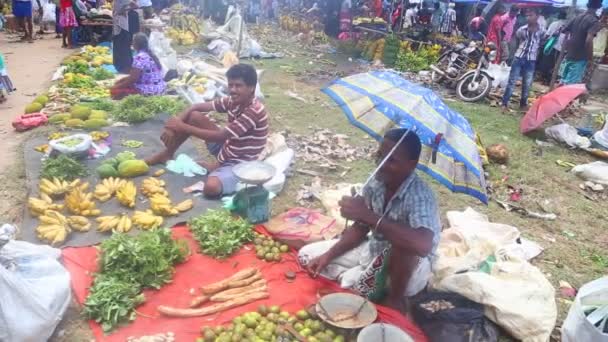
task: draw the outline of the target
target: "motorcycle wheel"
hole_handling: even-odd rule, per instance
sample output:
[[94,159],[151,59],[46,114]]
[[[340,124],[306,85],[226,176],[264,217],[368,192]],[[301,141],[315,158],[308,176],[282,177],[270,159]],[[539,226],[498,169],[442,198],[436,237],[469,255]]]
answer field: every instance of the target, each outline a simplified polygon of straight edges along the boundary
[[490,92],[492,83],[490,78],[486,74],[480,73],[478,76],[477,84],[478,83],[476,91],[470,91],[469,87],[473,85],[475,74],[471,73],[459,81],[456,87],[457,96],[462,100],[466,102],[475,102],[486,97]]
[[[439,58],[436,64],[438,67],[445,70],[449,61],[448,62],[449,54],[447,53],[443,53]],[[433,84],[438,84],[442,82],[445,78],[444,76],[433,70],[431,70],[431,80]]]

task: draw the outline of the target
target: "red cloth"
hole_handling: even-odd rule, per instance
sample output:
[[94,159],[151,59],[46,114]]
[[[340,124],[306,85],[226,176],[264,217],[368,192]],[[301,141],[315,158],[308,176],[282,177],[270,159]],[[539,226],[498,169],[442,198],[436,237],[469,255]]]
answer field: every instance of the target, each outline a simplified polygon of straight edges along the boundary
[[125,97],[131,95],[139,94],[138,90],[132,87],[126,88],[116,88],[114,87],[110,89],[110,94],[112,99],[115,100],[120,100]]
[[523,134],[527,133],[538,128],[547,120],[551,118],[564,109],[579,96],[587,91],[585,84],[574,84],[570,85],[565,85],[543,95],[535,101],[528,111],[520,121],[520,132]]
[[499,39],[499,35],[502,36],[502,32],[501,31],[504,24],[501,14],[496,14],[492,19],[489,26],[488,30],[487,39],[488,42],[494,42],[497,48],[496,51],[497,54],[496,57],[492,63],[497,64],[501,62],[501,45]]
[[72,0],[60,0],[60,9],[66,9],[73,6]]
[[[298,265],[295,254],[285,255],[282,263],[268,263],[257,259],[252,246],[245,246],[235,255],[224,261],[220,261],[197,253],[191,255],[186,262],[177,266],[173,282],[156,291],[145,290],[146,302],[137,308],[138,316],[134,322],[106,336],[99,325],[93,321],[88,322],[97,340],[102,341],[125,341],[127,337],[149,335],[171,331],[175,333],[176,341],[193,341],[200,333],[200,327],[227,324],[236,316],[249,311],[255,311],[259,305],[279,305],[285,310],[292,313],[316,302],[318,293],[342,291],[335,283],[322,279],[312,279]],[[189,318],[174,318],[162,316],[155,310],[159,304],[186,308],[193,297],[189,290],[226,278],[237,271],[247,267],[256,267],[260,269],[268,283],[270,298],[258,301],[213,315]],[[72,288],[77,300],[80,304],[84,303],[97,266],[97,249],[93,246],[79,248],[65,248],[62,253],[64,264],[71,275]],[[415,341],[427,342],[425,335],[410,321],[394,310],[377,305],[380,320],[398,326],[412,336]],[[173,235],[177,238],[185,238],[193,251],[197,250],[196,243],[187,227],[173,228]],[[297,279],[290,284],[285,280],[284,273],[289,270],[297,272]]]

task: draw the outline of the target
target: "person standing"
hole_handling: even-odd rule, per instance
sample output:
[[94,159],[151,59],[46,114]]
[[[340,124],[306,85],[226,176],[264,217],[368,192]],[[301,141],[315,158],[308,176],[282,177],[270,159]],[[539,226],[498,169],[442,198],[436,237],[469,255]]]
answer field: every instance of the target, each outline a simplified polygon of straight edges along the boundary
[[139,21],[137,13],[132,10],[136,5],[129,0],[115,0],[113,7],[113,63],[119,73],[129,74],[132,63],[132,58],[131,47],[133,34],[139,32]]
[[32,0],[13,0],[12,4],[13,8],[13,14],[17,21],[18,27],[23,30],[24,34],[20,41],[26,41],[33,44],[33,33],[32,10]]
[[410,4],[408,8],[405,13],[405,15],[403,27],[407,29],[408,28],[412,28],[416,23],[417,12],[415,4]]
[[445,35],[452,35],[456,27],[456,22],[457,20],[455,8],[455,4],[451,2],[450,4],[449,2],[448,8],[444,15],[443,14],[441,25],[440,32]]
[[565,58],[561,65],[562,71],[561,84],[572,84],[581,83],[587,66],[593,64],[593,41],[597,33],[602,28],[596,13],[602,6],[602,0],[589,0],[587,5],[588,9],[586,12],[579,15],[572,20],[565,26],[563,31],[567,37],[565,44]]
[[432,14],[431,21],[433,32],[439,32],[440,30],[442,20],[443,16],[443,11],[441,10],[441,6],[439,2],[435,2],[437,3],[434,3],[434,10]]
[[[491,21],[489,27],[487,37],[487,42],[493,42],[496,47],[501,47],[501,42],[503,38],[503,15],[505,14],[505,10],[504,6],[500,5],[497,10],[497,12]],[[497,55],[492,63],[496,64],[500,63],[502,56],[502,48],[496,49]]]
[[343,0],[341,5],[340,14],[340,32],[350,32],[352,24],[352,1],[350,0]]
[[538,68],[541,78],[548,84],[550,82],[553,70],[556,65],[558,57],[561,51],[564,39],[564,35],[562,31],[566,23],[567,12],[561,10],[558,15],[558,19],[550,24],[545,34],[546,43],[542,52],[542,57],[539,58]]
[[527,24],[518,29],[515,36],[518,47],[515,53],[507,86],[502,99],[502,105],[503,111],[508,110],[508,105],[514,90],[515,84],[519,77],[522,76],[522,89],[520,101],[520,109],[526,110],[529,91],[533,81],[536,61],[541,44],[545,33],[538,25],[538,12],[533,7],[526,10]]
[[76,18],[75,13],[72,6],[73,6],[72,0],[60,0],[60,17],[59,22],[63,30],[62,33],[62,48],[73,49],[72,32],[72,28],[79,27]]
[[137,0],[137,3],[138,7],[142,10],[144,21],[145,19],[149,19],[153,18],[154,10],[152,6],[152,0]]
[[476,16],[470,21],[469,26],[469,39],[474,40],[483,40],[483,38],[487,32],[487,24],[485,19],[483,16],[483,9],[477,8],[476,12]]
[[511,55],[509,47],[513,36],[514,27],[516,22],[519,10],[514,4],[510,9],[508,13],[504,14],[502,18],[503,20],[503,33],[504,37],[501,41],[501,45],[500,46],[502,51],[501,53],[502,57],[501,61],[505,62],[509,60]]

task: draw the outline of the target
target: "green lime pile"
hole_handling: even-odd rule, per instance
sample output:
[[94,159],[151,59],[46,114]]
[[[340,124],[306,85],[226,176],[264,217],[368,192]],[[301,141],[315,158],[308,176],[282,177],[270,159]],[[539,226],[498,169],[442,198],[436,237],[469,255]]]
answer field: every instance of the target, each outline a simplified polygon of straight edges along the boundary
[[268,236],[255,232],[254,244],[257,258],[269,262],[280,262],[282,259],[282,254],[288,252],[289,248],[286,244],[282,244]]
[[234,318],[231,324],[225,326],[207,327],[202,327],[201,332],[202,336],[197,338],[196,342],[228,342],[235,341],[246,342],[269,341],[297,341],[297,339],[288,332],[284,325],[291,325],[302,336],[306,338],[308,342],[345,342],[345,337],[328,327],[322,322],[312,318],[306,310],[300,310],[294,315],[282,310],[279,306],[269,306],[261,305],[256,312],[249,312]]

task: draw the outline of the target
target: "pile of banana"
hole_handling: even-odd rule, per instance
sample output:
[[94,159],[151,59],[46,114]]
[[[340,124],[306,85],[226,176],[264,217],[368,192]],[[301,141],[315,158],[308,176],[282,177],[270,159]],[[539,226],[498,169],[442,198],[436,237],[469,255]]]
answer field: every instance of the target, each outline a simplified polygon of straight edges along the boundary
[[165,182],[159,179],[150,177],[143,180],[140,189],[142,194],[147,197],[150,197],[155,194],[160,194],[166,197],[170,196],[169,195],[165,188]]
[[49,196],[54,197],[59,197],[64,195],[80,184],[80,179],[77,179],[71,182],[68,182],[64,180],[59,180],[58,178],[54,178],[51,180],[47,179],[43,179],[39,182],[39,186],[40,192]]
[[167,36],[181,45],[191,45],[197,42],[201,33],[201,23],[197,16],[192,14],[184,13],[184,8],[171,8],[171,14],[169,23],[170,27],[167,31]]
[[54,132],[48,135],[48,141],[55,140],[68,136],[68,133],[64,132]]
[[28,207],[30,211],[33,216],[39,217],[43,215],[48,211],[60,211],[64,209],[64,205],[60,204],[55,204],[51,198],[44,193],[40,193],[40,198],[30,197],[28,199]]
[[87,218],[83,216],[71,216],[67,217],[67,223],[71,229],[76,230],[74,231],[84,232],[89,231],[91,227],[91,224]]
[[163,224],[164,220],[162,216],[158,216],[154,214],[152,210],[147,210],[145,211],[136,211],[132,217],[132,221],[134,225],[143,230],[148,230],[155,229],[159,227]]
[[93,193],[86,191],[89,185],[88,183],[84,183],[74,188],[66,195],[65,200],[65,205],[70,213],[77,215],[84,216],[97,216],[101,214],[100,210],[96,208],[96,204],[93,200]]
[[181,202],[174,206],[171,201],[169,197],[157,193],[150,196],[150,206],[154,214],[164,216],[175,216],[182,212],[192,209],[193,205],[193,199],[188,199]]
[[132,209],[135,205],[136,196],[137,190],[135,184],[131,181],[126,181],[123,185],[116,190],[116,197],[119,203],[124,206]]
[[102,182],[97,184],[93,193],[95,198],[101,202],[105,202],[109,200],[116,192],[120,188],[124,185],[127,181],[123,179],[113,177],[109,177],[102,180]]
[[106,216],[102,216],[95,219],[99,224],[96,231],[103,232],[111,231],[115,232],[124,233],[130,231],[132,227],[132,222],[127,214],[119,214],[121,215]]
[[51,210],[47,210],[39,217],[40,225],[36,228],[36,232],[39,239],[49,241],[52,245],[64,242],[70,231],[68,221],[65,216],[64,216],[57,211]]
[[110,135],[110,133],[105,131],[94,131],[89,133],[89,134],[92,138],[94,142],[95,141],[103,140],[109,137]]

